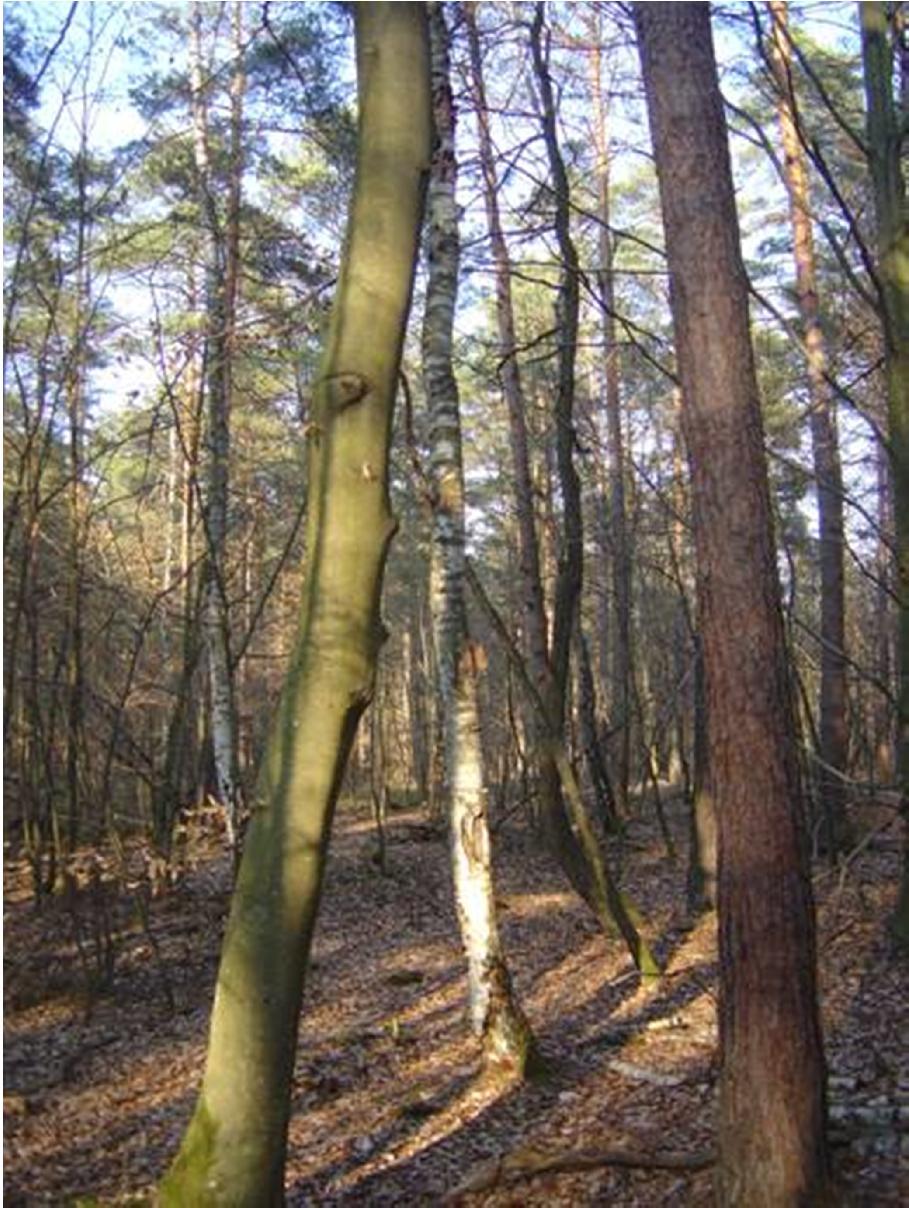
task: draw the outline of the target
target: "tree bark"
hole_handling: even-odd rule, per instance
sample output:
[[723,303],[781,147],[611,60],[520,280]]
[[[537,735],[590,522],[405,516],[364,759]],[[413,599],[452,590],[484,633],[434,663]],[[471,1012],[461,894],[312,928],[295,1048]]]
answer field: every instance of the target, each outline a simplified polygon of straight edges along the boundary
[[[893,655],[893,620],[891,604],[892,561],[890,535],[892,528],[890,477],[888,452],[883,442],[879,441],[876,448],[877,508],[877,535],[874,565],[875,585],[874,621],[876,632],[874,673],[878,683],[888,689],[892,681]],[[892,703],[888,693],[878,691],[873,711],[873,734],[874,750],[872,776],[881,783],[888,784],[894,779],[896,766],[894,743],[895,730]]]
[[201,48],[202,6],[198,1],[193,5],[191,29],[191,88],[196,184],[205,240],[205,321],[204,385],[207,408],[207,483],[204,523],[207,551],[202,612],[208,667],[211,710],[211,734],[217,796],[225,812],[230,847],[235,848],[239,806],[236,743],[237,729],[230,645],[230,610],[227,585],[227,553],[229,513],[231,370],[239,256],[239,211],[242,181],[242,112],[244,81],[241,52],[242,35],[240,5],[233,10],[236,53],[231,89],[231,161],[226,219],[222,221],[217,205],[208,144],[208,121]]
[[388,445],[422,212],[423,186],[431,142],[425,9],[417,3],[372,3],[355,8],[360,111],[356,176],[339,283],[313,403],[309,456],[308,567],[302,598],[300,632],[259,777],[221,959],[202,1089],[179,1153],[159,1190],[162,1204],[267,1205],[281,1204],[291,1084],[303,983],[320,894],[334,808],[357,723],[370,698],[383,630],[379,614],[382,571],[395,526],[388,501]]
[[577,253],[571,232],[570,187],[558,139],[555,102],[548,63],[548,45],[544,47],[544,3],[537,2],[530,31],[532,59],[539,92],[542,128],[554,198],[554,223],[560,258],[560,278],[556,306],[556,323],[558,346],[558,381],[554,406],[557,469],[562,506],[560,542],[553,617],[553,632],[551,650],[553,717],[561,724],[564,716],[569,674],[571,645],[583,579],[583,534],[580,483],[574,463],[573,453],[576,437],[573,417],[579,308],[579,266]]
[[487,1065],[522,1075],[533,1049],[531,1031],[515,1000],[498,933],[492,875],[486,783],[481,745],[477,676],[481,668],[482,648],[470,640],[465,597],[465,504],[458,389],[451,362],[460,255],[456,194],[455,114],[450,81],[448,35],[441,3],[429,4],[429,14],[435,142],[427,199],[427,248],[429,271],[422,338],[424,379],[430,411],[430,472],[432,492],[433,532],[431,606],[442,711],[451,852],[458,919],[468,964],[469,1011],[473,1031],[481,1039]]
[[688,908],[695,912],[715,909],[717,902],[717,879],[718,867],[716,807],[710,773],[710,755],[707,728],[707,710],[702,643],[699,634],[695,639],[692,803],[690,817],[690,840],[687,885]]
[[[561,733],[552,727],[545,703],[506,628],[469,563],[466,563],[467,578],[476,598],[501,641],[509,660],[524,688],[527,698],[536,717],[545,756],[554,769],[569,809],[572,842],[576,844],[586,893],[582,894],[606,933],[611,935],[613,923],[619,929],[635,964],[644,977],[659,977],[661,970],[642,932],[643,922],[633,902],[617,888],[600,847]],[[567,815],[564,824],[570,825]]]
[[[153,790],[151,811],[154,842],[159,854],[169,855],[173,826],[182,803],[186,770],[192,750],[193,684],[202,650],[200,595],[200,579],[195,570],[194,540],[199,482],[199,456],[202,410],[204,401],[199,342],[194,325],[187,344],[185,384],[167,383],[166,387],[172,413],[171,417],[181,450],[182,472],[179,486],[180,532],[179,550],[182,626],[178,674],[173,703],[163,729],[163,763],[160,776]],[[187,277],[187,309],[194,319],[198,314],[198,287],[191,257]]]
[[528,444],[525,397],[517,357],[517,344],[510,278],[511,266],[498,206],[498,184],[474,3],[465,3],[464,12],[478,129],[479,152],[487,220],[494,267],[501,386],[508,414],[511,451],[513,461],[521,599],[521,625],[532,673],[542,694],[547,696],[548,660],[547,628],[533,500],[534,491]]
[[825,1133],[825,1069],[817,1002],[813,905],[758,391],[749,334],[747,282],[742,261],[726,130],[711,36],[709,6],[699,4],[636,3],[634,7],[663,212],[687,448],[690,462],[707,696],[711,766],[719,829],[720,1011],[721,1070],[717,1191],[721,1204],[766,1208],[827,1202],[830,1189]]
[[[526,426],[526,402],[519,371],[510,278],[511,267],[498,208],[498,186],[474,3],[466,3],[464,10],[479,139],[479,153],[496,284],[496,304],[502,389],[508,411],[515,483],[522,631],[531,681],[545,704],[545,721],[533,710],[529,722],[539,756],[538,771],[541,822],[545,840],[573,887],[601,919],[603,915],[595,870],[569,819],[551,746],[552,731],[562,732],[571,627],[565,628],[566,619],[574,614],[580,585],[580,512],[574,493],[578,484],[571,460],[572,425],[569,401],[573,391],[573,349],[570,335],[563,337],[559,394],[562,449],[558,457],[565,502],[567,529],[572,547],[564,551],[567,561],[561,574],[556,612],[561,614],[554,627],[552,658],[550,654],[533,500],[534,495]],[[578,289],[577,270],[570,267],[571,251],[565,247],[570,269],[564,275],[559,297],[569,332]],[[561,180],[563,218],[559,220],[565,238],[564,209],[567,205],[567,181]],[[550,142],[554,126],[548,119]]]
[[594,138],[596,154],[596,184],[598,203],[598,250],[599,266],[596,279],[601,308],[604,345],[606,431],[609,464],[608,479],[609,510],[608,523],[612,558],[612,615],[610,659],[612,748],[615,755],[614,787],[619,815],[627,813],[630,767],[631,719],[631,564],[625,484],[625,464],[619,347],[616,335],[613,238],[610,226],[610,156],[608,114],[602,89],[601,66],[602,51],[597,43],[591,53],[591,78],[594,106]]
[[617,809],[612,785],[600,745],[596,719],[596,694],[594,676],[587,641],[579,622],[576,628],[576,649],[578,692],[578,713],[581,747],[596,802],[597,814],[606,833],[617,833],[622,829]]
[[[89,521],[85,471],[87,345],[92,307],[92,277],[89,259],[92,227],[88,190],[90,105],[87,84],[80,113],[80,143],[75,162],[77,215],[73,320],[64,379],[68,426],[69,516],[66,628],[63,641],[66,651],[66,738],[67,844],[71,851],[76,847],[79,837],[84,782],[86,778],[84,733],[85,713],[85,614],[86,562],[89,533]],[[90,20],[90,38],[94,40],[94,21]]]
[[867,140],[877,231],[879,289],[884,333],[890,467],[896,548],[894,587],[898,613],[897,661],[897,776],[904,819],[904,856],[900,895],[889,925],[894,938],[901,947],[909,947],[909,215],[901,156],[908,114],[894,102],[893,63],[887,4],[875,2],[859,4],[867,114]]
[[784,168],[793,237],[797,298],[802,325],[809,391],[810,425],[817,494],[819,534],[819,566],[821,591],[819,728],[821,769],[818,779],[824,828],[824,847],[832,854],[848,846],[849,835],[845,813],[844,776],[848,754],[847,689],[845,645],[845,603],[843,489],[835,405],[827,378],[827,352],[820,320],[807,168],[799,133],[788,37],[786,0],[770,0],[774,31],[771,43],[771,62],[778,94],[778,111],[784,155]]

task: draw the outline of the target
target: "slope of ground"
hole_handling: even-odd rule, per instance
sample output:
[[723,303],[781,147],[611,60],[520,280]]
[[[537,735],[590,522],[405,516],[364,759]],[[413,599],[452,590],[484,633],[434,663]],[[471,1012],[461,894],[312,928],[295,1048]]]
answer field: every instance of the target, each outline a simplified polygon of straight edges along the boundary
[[[714,927],[708,919],[691,926],[684,909],[684,868],[669,861],[649,816],[632,824],[623,849],[624,880],[645,912],[669,973],[657,987],[642,987],[619,940],[604,938],[520,822],[513,819],[497,833],[497,881],[504,939],[517,990],[550,1068],[544,1080],[503,1090],[480,1078],[477,1046],[464,1032],[465,991],[444,838],[413,811],[392,813],[387,877],[377,871],[369,816],[349,805],[339,815],[301,1026],[289,1142],[288,1204],[436,1204],[474,1175],[484,1188],[452,1197],[468,1204],[695,1205],[710,1203],[710,1169],[654,1169],[648,1159],[668,1151],[700,1156],[710,1151],[716,1059]],[[125,890],[87,860],[77,889],[35,911],[22,864],[8,858],[5,876],[5,1193],[7,1205],[61,1204],[87,1197],[128,1203],[145,1200],[178,1145],[202,1067],[207,1017],[229,889],[228,868],[213,839],[191,834],[178,885],[152,900],[142,870]],[[847,1200],[863,1207],[909,1203],[909,1004],[905,970],[889,956],[882,925],[897,883],[898,848],[886,815],[868,809],[869,840],[842,872],[817,871],[822,984],[836,1162]],[[615,1149],[636,1154],[643,1164],[514,1175],[489,1160],[528,1166],[547,1153]],[[684,811],[673,803],[669,823],[683,851]]]

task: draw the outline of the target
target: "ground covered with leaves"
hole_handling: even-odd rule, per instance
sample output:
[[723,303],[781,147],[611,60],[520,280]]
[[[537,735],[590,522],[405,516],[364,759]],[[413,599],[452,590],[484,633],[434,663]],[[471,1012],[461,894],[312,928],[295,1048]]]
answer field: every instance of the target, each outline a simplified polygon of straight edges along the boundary
[[[529,826],[512,816],[496,833],[497,887],[503,937],[515,984],[547,1064],[544,1078],[507,1088],[486,1081],[464,1021],[466,995],[444,834],[416,811],[392,811],[386,876],[375,865],[375,840],[368,812],[350,804],[340,808],[300,1029],[287,1169],[288,1204],[536,1204],[697,1205],[710,1203],[716,1054],[714,923],[686,917],[683,862],[670,859],[648,805],[629,829],[621,855],[623,881],[645,913],[668,973],[657,986],[642,986],[619,939],[605,937],[538,846]],[[230,885],[229,866],[214,835],[189,827],[175,885],[155,893],[139,848],[100,860],[86,853],[64,893],[35,908],[25,866],[8,853],[5,865],[5,1192],[7,1205],[145,1201],[178,1146],[201,1074],[209,1009]],[[821,972],[835,1162],[846,1202],[863,1207],[909,1203],[909,978],[889,950],[883,922],[894,901],[899,861],[898,829],[886,809],[858,809],[865,840],[843,869],[816,866]],[[679,802],[668,803],[669,828],[684,852],[685,812]]]

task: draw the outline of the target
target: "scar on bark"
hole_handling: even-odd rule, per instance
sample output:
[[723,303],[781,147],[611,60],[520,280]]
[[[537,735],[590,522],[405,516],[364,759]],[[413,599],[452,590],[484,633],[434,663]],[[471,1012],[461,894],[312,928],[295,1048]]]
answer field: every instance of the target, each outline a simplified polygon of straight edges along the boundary
[[367,396],[372,388],[370,382],[363,375],[353,372],[343,372],[338,374],[327,376],[322,381],[328,393],[328,400],[332,409],[337,413],[345,410],[350,406],[359,402]]
[[486,670],[488,665],[488,657],[485,649],[481,643],[469,639],[460,656],[460,672],[472,678],[477,676]]

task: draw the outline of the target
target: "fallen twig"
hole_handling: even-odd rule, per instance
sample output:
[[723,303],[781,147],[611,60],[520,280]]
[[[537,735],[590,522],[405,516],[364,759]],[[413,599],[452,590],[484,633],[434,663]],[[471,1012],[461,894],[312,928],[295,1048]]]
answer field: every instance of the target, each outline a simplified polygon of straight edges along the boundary
[[690,1153],[674,1151],[652,1152],[623,1147],[593,1150],[543,1151],[531,1149],[521,1149],[503,1157],[482,1163],[461,1183],[444,1197],[442,1204],[455,1204],[462,1196],[472,1193],[486,1191],[498,1186],[543,1174],[584,1172],[606,1166],[668,1170],[698,1171],[710,1168],[716,1161],[713,1151],[697,1151]]

